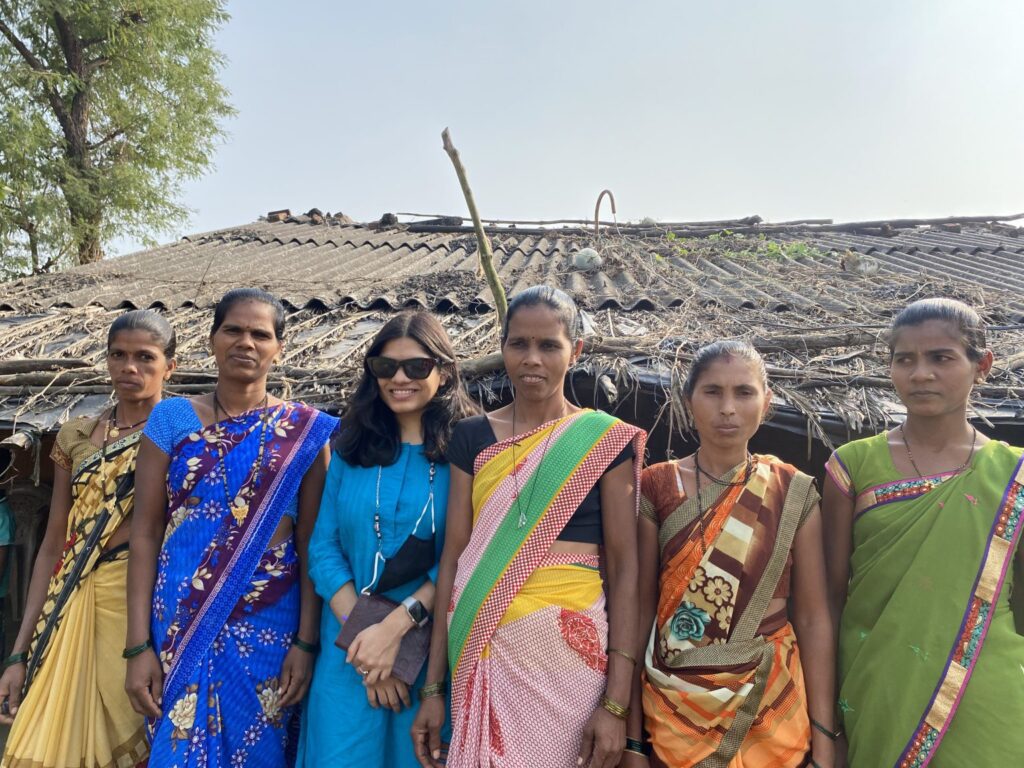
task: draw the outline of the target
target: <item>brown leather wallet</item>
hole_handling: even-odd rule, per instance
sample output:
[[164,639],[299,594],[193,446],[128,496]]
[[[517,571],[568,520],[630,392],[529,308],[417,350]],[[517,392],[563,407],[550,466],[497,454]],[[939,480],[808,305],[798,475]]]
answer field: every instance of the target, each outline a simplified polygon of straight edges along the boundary
[[[335,641],[336,646],[346,651],[359,633],[367,627],[380,622],[401,604],[380,595],[360,595],[357,600]],[[390,674],[411,687],[416,681],[429,653],[431,633],[431,621],[424,626],[411,628],[403,637]]]

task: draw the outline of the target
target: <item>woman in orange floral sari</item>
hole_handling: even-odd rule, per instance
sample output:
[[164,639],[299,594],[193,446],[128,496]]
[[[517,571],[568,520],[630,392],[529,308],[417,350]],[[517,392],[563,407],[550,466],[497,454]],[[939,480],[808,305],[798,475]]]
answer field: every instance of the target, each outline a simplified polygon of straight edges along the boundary
[[[652,627],[635,704],[642,699],[643,722],[651,741],[650,766],[721,768],[786,768],[806,765],[833,768],[835,735],[833,722],[834,646],[826,598],[818,496],[811,478],[772,456],[752,456],[746,449],[769,407],[771,396],[762,359],[749,344],[732,341],[715,343],[699,351],[683,391],[700,439],[700,448],[689,458],[650,466],[643,474],[640,530],[642,625]],[[634,748],[620,765],[647,766],[646,758]],[[640,717],[634,716],[630,736],[640,737]],[[807,654],[802,665],[798,642]]]

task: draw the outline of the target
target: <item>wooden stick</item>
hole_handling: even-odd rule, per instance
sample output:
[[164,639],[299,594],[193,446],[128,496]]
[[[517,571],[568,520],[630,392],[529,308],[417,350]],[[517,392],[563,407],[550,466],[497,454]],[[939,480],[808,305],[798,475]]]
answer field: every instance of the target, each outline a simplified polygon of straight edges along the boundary
[[458,151],[452,143],[448,127],[442,131],[443,148],[451,160],[456,172],[472,219],[477,240],[480,262],[493,296],[498,317],[499,327],[504,327],[507,310],[507,300],[504,288],[493,264],[493,254],[489,239],[485,233],[465,169],[461,161]]
[[77,358],[58,358],[54,359],[38,358],[28,358],[9,360],[0,362],[0,375],[40,372],[51,370],[61,370],[93,367],[93,363]]

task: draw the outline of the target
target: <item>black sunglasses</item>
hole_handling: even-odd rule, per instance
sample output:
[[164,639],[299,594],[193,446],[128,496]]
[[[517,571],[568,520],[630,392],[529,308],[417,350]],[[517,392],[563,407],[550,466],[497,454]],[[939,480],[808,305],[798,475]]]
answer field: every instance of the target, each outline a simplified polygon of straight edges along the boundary
[[367,368],[374,377],[380,379],[389,379],[394,377],[400,367],[409,379],[418,380],[426,379],[438,364],[436,360],[425,357],[400,360],[381,356],[374,356],[366,359]]

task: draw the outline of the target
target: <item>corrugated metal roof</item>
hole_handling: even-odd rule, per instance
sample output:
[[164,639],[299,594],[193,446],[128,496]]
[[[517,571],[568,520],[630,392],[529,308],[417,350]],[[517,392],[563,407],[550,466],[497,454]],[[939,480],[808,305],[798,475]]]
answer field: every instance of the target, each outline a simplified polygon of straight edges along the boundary
[[[861,309],[872,288],[892,277],[900,283],[913,276],[967,285],[991,291],[1024,295],[1024,239],[1014,227],[977,225],[958,228],[920,227],[894,230],[890,236],[833,231],[812,227],[765,235],[746,234],[747,242],[769,239],[783,244],[806,243],[809,249],[798,252],[785,248],[768,258],[757,249],[749,253],[735,237],[725,249],[708,248],[708,238],[696,249],[686,249],[690,241],[604,233],[600,240],[578,229],[519,232],[513,227],[489,229],[500,276],[510,294],[527,285],[543,282],[566,288],[590,309],[653,310],[694,303],[776,311],[815,310],[844,314]],[[475,237],[460,227],[399,226],[383,227],[327,219],[315,224],[309,217],[291,217],[286,221],[258,221],[237,227],[185,237],[179,242],[59,273],[6,284],[0,309],[25,311],[97,305],[107,308],[209,306],[228,288],[242,284],[264,284],[293,307],[383,309],[418,305],[441,311],[483,311],[491,308],[492,296],[478,273]],[[869,282],[842,271],[842,260],[848,251],[877,262],[878,274]],[[601,268],[585,272],[572,268],[573,253],[595,245],[605,258]],[[1024,317],[1024,305],[1009,296],[1004,306],[1011,316]]]

